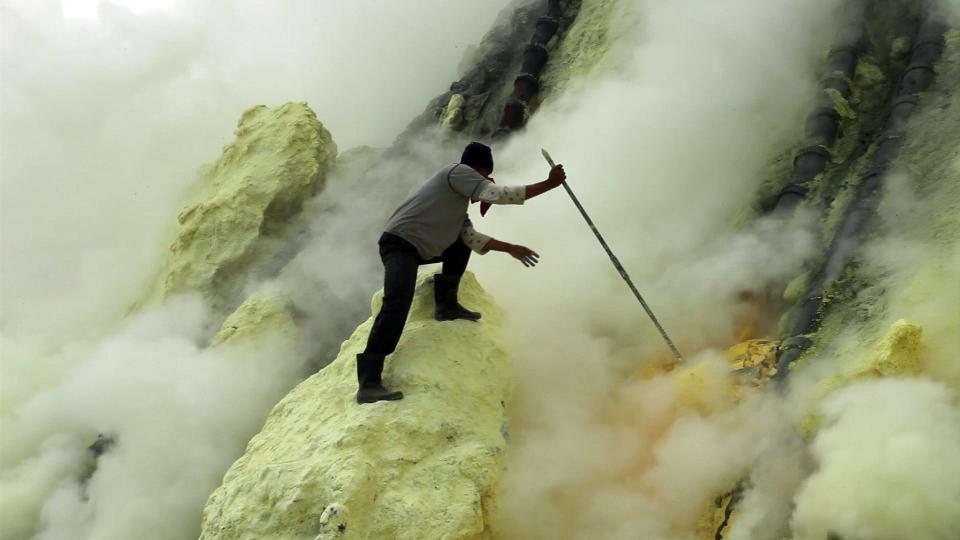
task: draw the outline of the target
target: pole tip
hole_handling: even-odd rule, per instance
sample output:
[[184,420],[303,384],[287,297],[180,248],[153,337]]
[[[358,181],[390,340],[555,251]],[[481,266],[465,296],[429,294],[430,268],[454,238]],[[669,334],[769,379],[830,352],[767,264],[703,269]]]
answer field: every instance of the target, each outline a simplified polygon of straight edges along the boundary
[[548,163],[551,167],[555,166],[554,162],[552,158],[548,152],[544,149],[542,147],[541,151],[543,156]]

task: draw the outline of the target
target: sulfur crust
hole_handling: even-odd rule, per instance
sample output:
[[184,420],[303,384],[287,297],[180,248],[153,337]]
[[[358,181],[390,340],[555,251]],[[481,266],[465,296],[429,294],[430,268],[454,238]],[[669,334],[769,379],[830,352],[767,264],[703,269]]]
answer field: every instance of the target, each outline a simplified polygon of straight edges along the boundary
[[542,98],[546,100],[553,96],[559,96],[569,84],[593,74],[601,73],[610,68],[612,60],[608,56],[611,41],[618,28],[614,20],[614,14],[618,5],[618,0],[583,0],[574,22],[552,52],[542,78]]
[[893,323],[885,336],[875,347],[871,356],[864,362],[854,368],[851,376],[907,376],[920,374],[923,370],[922,355],[922,327],[902,319]]
[[[201,540],[376,538],[406,539],[435,538],[480,539],[493,537],[490,520],[506,447],[506,406],[512,389],[512,373],[500,340],[501,313],[470,273],[463,277],[460,302],[483,313],[482,323],[433,321],[432,283],[427,272],[418,278],[417,293],[399,349],[388,359],[384,374],[385,384],[407,393],[403,401],[356,405],[355,355],[363,350],[373,319],[366,320],[343,345],[337,359],[298,386],[274,407],[261,432],[250,441],[244,455],[228,470],[221,485],[211,496],[204,510]],[[378,308],[379,292],[372,307]]]
[[336,157],[337,148],[330,134],[306,103],[288,103],[278,107],[255,106],[244,112],[235,131],[236,140],[225,146],[221,158],[201,171],[197,184],[192,188],[194,202],[183,209],[178,217],[180,229],[157,281],[143,301],[185,292],[199,292],[216,304],[237,293],[245,272],[262,253],[266,238],[279,232],[300,210],[304,202],[323,187],[327,172]]
[[288,299],[278,294],[267,292],[260,292],[252,295],[235,311],[227,318],[210,345],[216,346],[226,343],[234,343],[256,339],[267,334],[295,337],[297,332],[297,328]]

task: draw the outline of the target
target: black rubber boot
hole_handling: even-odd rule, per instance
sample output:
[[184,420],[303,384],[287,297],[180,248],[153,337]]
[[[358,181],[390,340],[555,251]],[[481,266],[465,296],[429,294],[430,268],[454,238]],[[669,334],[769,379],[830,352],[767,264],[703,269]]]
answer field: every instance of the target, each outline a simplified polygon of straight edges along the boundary
[[402,399],[404,394],[399,391],[391,391],[383,387],[381,377],[384,360],[383,356],[365,353],[357,354],[357,371],[359,388],[356,397],[357,403],[371,403],[385,400],[390,401]]
[[436,308],[435,309],[435,316],[436,320],[441,321],[461,319],[476,321],[482,317],[480,313],[468,310],[458,303],[458,298],[457,300],[460,277],[452,277],[437,273],[434,277],[434,287]]

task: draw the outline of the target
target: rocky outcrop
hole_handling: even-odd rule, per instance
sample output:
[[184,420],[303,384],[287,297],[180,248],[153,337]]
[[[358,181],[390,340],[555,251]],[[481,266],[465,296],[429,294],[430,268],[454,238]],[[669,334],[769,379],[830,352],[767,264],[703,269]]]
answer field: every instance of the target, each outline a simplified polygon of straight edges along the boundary
[[613,66],[609,55],[610,45],[622,30],[615,17],[622,14],[617,12],[618,0],[581,0],[579,9],[574,13],[575,18],[562,38],[557,42],[540,79],[541,99],[545,101],[551,96],[560,96],[570,83],[578,79],[605,72]]
[[922,355],[922,327],[905,320],[897,320],[890,328],[886,335],[875,347],[871,355],[854,367],[849,377],[860,377],[913,376],[921,374],[923,370]]
[[[464,277],[460,295],[461,302],[484,313],[481,323],[467,321],[437,322],[433,319],[432,282],[427,273],[421,275],[405,332],[396,352],[388,359],[384,374],[387,386],[405,391],[404,400],[363,405],[356,404],[355,355],[363,350],[373,319],[365,321],[344,344],[335,361],[296,387],[273,409],[262,431],[251,440],[244,455],[229,469],[221,485],[210,497],[203,514],[202,540],[377,538],[491,538],[490,518],[506,445],[506,406],[512,386],[510,367],[499,340],[501,314],[470,273]],[[371,307],[379,311],[379,292]]]
[[297,334],[297,327],[292,311],[290,302],[283,296],[278,293],[271,293],[267,291],[262,291],[252,295],[224,321],[220,329],[210,344],[214,346],[253,339],[267,334],[282,335],[293,337]]
[[256,106],[244,112],[236,129],[236,140],[225,147],[220,158],[201,172],[192,194],[193,203],[184,208],[178,217],[180,232],[170,248],[168,259],[147,300],[182,292],[201,292],[217,306],[229,305],[239,295],[246,272],[257,259],[267,256],[272,246],[271,242],[300,211],[305,201],[323,187],[327,172],[336,156],[337,148],[330,134],[306,103],[288,103],[278,107]]

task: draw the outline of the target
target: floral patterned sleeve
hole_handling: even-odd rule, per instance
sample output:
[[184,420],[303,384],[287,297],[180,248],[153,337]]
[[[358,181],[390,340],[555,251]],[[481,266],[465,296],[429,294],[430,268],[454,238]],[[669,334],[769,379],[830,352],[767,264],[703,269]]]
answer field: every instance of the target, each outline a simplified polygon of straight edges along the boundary
[[468,218],[465,222],[460,234],[460,237],[467,246],[473,251],[481,255],[485,254],[488,250],[483,248],[491,238],[490,237],[479,232],[474,229],[469,219]]
[[523,204],[525,200],[526,190],[526,186],[509,186],[499,185],[492,182],[487,182],[480,190],[477,198],[481,201],[496,204]]

